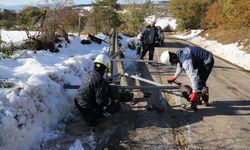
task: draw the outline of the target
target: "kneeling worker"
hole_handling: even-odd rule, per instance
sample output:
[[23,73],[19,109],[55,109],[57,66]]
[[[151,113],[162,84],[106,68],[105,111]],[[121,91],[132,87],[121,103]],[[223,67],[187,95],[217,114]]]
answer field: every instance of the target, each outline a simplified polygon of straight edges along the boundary
[[168,82],[174,82],[184,69],[189,78],[190,78],[192,86],[192,91],[190,95],[189,96],[189,100],[191,104],[188,108],[188,109],[193,110],[197,110],[197,101],[200,95],[206,106],[207,104],[208,106],[208,88],[206,84],[206,82],[211,72],[214,65],[214,59],[212,53],[202,48],[193,46],[189,46],[181,49],[174,53],[166,51],[162,53],[160,58],[161,62],[168,65],[175,64],[177,65],[177,69],[175,73],[174,77],[168,78]]
[[110,65],[110,62],[109,57],[103,54],[99,54],[94,61],[94,68],[92,72],[91,72],[87,75],[87,79],[83,81],[79,89],[78,90],[75,100],[75,105],[82,115],[84,119],[90,126],[94,126],[97,125],[102,118],[111,116],[113,114],[119,111],[121,107],[119,103],[114,100],[110,98],[111,93],[110,92],[109,83],[105,80],[103,76],[107,71]]

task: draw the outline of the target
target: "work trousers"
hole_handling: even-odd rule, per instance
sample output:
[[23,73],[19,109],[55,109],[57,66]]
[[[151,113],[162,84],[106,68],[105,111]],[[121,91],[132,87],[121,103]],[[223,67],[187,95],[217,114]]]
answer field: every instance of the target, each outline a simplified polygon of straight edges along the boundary
[[102,118],[107,117],[103,114],[107,113],[114,114],[118,112],[121,108],[119,102],[114,102],[112,99],[112,102],[107,106],[105,112],[103,107],[98,107],[98,106],[90,108],[84,108],[79,105],[76,99],[74,101],[76,107],[83,117],[83,118],[90,126],[94,126],[98,124],[99,124],[99,122]]
[[149,52],[149,60],[153,60],[154,53],[155,47],[155,45],[153,44],[145,44],[141,47],[143,47],[143,49],[140,56],[140,59],[143,59],[147,52],[148,50]]
[[211,58],[209,62],[207,62],[207,64],[203,66],[198,69],[198,76],[200,79],[198,83],[198,89],[201,90],[202,90],[203,87],[206,87],[206,82],[211,72],[214,65],[214,60],[212,55],[211,54]]

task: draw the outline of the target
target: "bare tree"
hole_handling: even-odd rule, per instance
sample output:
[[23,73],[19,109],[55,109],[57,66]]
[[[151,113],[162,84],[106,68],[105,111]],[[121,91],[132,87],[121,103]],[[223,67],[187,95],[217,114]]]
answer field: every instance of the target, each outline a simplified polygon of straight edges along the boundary
[[[63,36],[66,41],[69,42],[68,35],[66,30],[66,26],[69,26],[70,19],[74,18],[78,19],[77,15],[71,7],[74,3],[73,4],[73,0],[43,0],[43,4],[39,6],[44,12],[36,21],[33,26],[37,27],[38,32],[39,31],[37,35],[33,36],[29,35],[29,31],[26,32],[28,37],[33,41],[34,41],[36,46],[34,46],[34,43],[30,42],[33,46],[39,50],[40,49],[48,49],[51,51],[57,51],[57,48],[53,45],[56,45],[54,43],[58,41],[58,36],[62,37]],[[71,15],[70,17],[68,16]],[[77,20],[76,23],[77,25]]]
[[66,11],[68,11],[70,10],[65,8],[72,5],[74,5],[73,0],[44,0],[44,5],[42,8],[46,10],[47,10],[46,19],[45,17],[44,23],[42,27],[43,32],[47,34],[51,41],[55,41],[56,39],[56,34],[63,34],[63,36],[66,32],[64,28],[62,20],[64,20],[64,16]]

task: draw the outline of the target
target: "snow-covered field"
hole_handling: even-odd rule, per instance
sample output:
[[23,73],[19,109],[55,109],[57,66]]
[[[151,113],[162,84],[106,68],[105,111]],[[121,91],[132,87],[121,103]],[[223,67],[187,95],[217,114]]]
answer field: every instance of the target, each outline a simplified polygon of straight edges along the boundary
[[[67,44],[64,48],[61,48],[59,53],[52,53],[45,51],[32,52],[27,50],[23,51],[17,51],[10,59],[0,59],[0,82],[9,88],[0,87],[0,149],[9,149],[13,150],[26,149],[39,149],[41,143],[53,137],[60,135],[59,131],[54,130],[56,126],[60,126],[60,121],[68,115],[73,106],[73,100],[76,90],[63,90],[62,83],[80,84],[80,81],[85,78],[85,74],[93,68],[93,61],[96,55],[102,53],[107,53],[109,44],[105,43],[100,44],[80,45],[80,37],[70,37],[71,44]],[[216,55],[233,63],[241,65],[245,68],[250,70],[250,62],[249,54],[244,54],[235,44],[227,45],[222,45],[214,41],[208,41],[198,35],[199,31],[194,31],[189,35],[176,35],[177,37],[189,40],[211,51]],[[11,41],[16,41],[20,42],[26,36],[22,33],[5,31],[1,33],[3,38],[6,42]],[[133,58],[136,56],[134,51],[126,49],[124,54],[128,57]],[[169,19],[158,19],[158,25],[163,26],[168,24]],[[125,46],[129,39],[123,35],[122,45]],[[177,26],[173,23],[173,28]],[[103,37],[105,35],[99,35]],[[79,142],[75,144],[79,145]]]

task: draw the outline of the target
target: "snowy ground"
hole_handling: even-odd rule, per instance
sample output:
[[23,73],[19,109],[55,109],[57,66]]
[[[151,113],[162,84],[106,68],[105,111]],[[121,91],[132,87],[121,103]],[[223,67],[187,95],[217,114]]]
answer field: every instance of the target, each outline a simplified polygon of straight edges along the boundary
[[[0,93],[0,149],[9,149],[13,150],[22,149],[39,149],[41,143],[53,137],[57,136],[61,133],[52,129],[61,125],[60,121],[68,115],[73,106],[72,100],[75,94],[75,90],[69,90],[65,91],[62,87],[63,83],[79,84],[81,80],[85,78],[85,74],[93,68],[93,61],[96,55],[102,53],[107,53],[109,44],[105,43],[100,44],[80,45],[80,37],[71,37],[71,43],[60,49],[60,53],[51,53],[47,51],[40,51],[36,52],[28,51],[17,51],[10,59],[0,59],[0,80],[1,84]],[[199,31],[193,31],[188,35],[174,35],[180,38],[186,39],[211,51],[216,55],[250,70],[250,56],[241,51],[235,44],[226,45],[222,45],[214,41],[208,41],[198,35]],[[6,42],[11,41],[20,42],[25,36],[23,33],[6,31],[1,33],[3,38]],[[125,54],[127,57],[134,58],[136,52],[126,49]],[[166,25],[168,20],[158,19],[158,25],[162,26]],[[122,44],[124,48],[129,39],[123,35]],[[72,148],[76,147],[81,148],[78,140]]]
[[[27,39],[27,35],[25,31],[9,31],[1,30],[0,28],[1,40],[4,42],[2,46],[8,45],[12,43],[16,45],[23,42],[23,41]],[[32,31],[28,33],[31,35],[35,35],[37,33]]]
[[170,17],[165,17],[161,18],[158,18],[157,21],[156,26],[161,26],[162,29],[166,28],[168,25],[174,30],[176,29],[177,25],[176,24],[176,20]]

